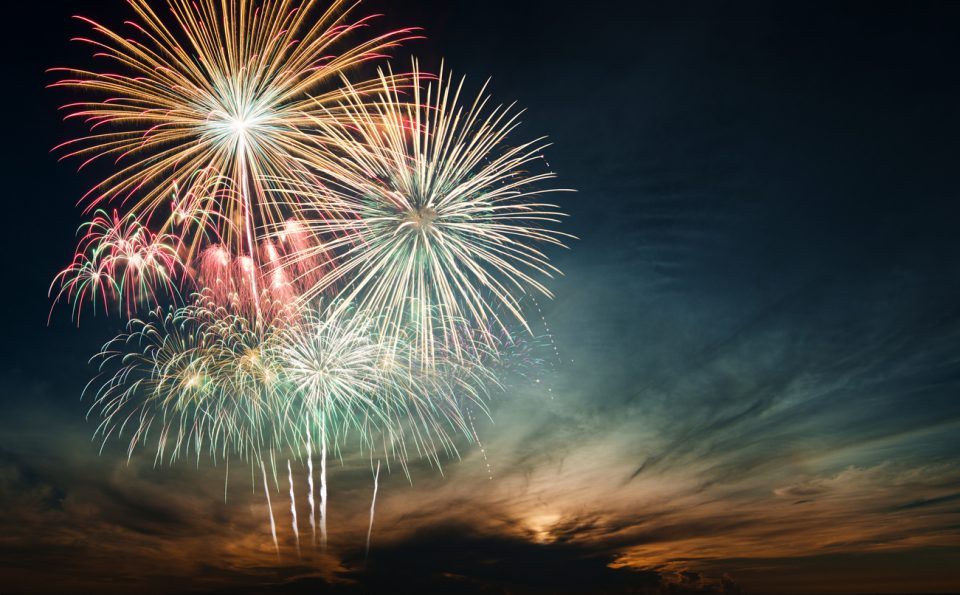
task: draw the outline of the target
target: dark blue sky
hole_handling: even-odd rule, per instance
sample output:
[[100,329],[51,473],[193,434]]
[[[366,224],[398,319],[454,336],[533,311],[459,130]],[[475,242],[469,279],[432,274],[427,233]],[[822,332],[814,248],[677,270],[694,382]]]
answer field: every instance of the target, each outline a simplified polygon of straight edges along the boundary
[[[264,563],[257,555],[266,539],[259,500],[242,495],[224,506],[220,470],[151,470],[149,457],[126,465],[119,446],[99,457],[79,394],[90,373],[86,360],[121,323],[118,319],[85,319],[78,331],[63,308],[47,328],[48,282],[70,259],[80,214],[73,204],[98,178],[50,155],[50,148],[78,131],[60,122],[56,107],[75,98],[45,88],[47,67],[90,63],[83,49],[67,40],[86,31],[68,16],[81,13],[115,25],[132,15],[121,1],[28,2],[5,8],[5,250],[7,267],[0,383],[0,504],[0,572],[10,574],[14,590],[169,588],[223,589],[316,586],[345,580],[387,591],[398,580],[420,588],[536,592],[720,591],[771,592],[944,592],[960,590],[960,398],[960,201],[960,8],[950,3],[748,3],[370,2],[364,11],[385,11],[390,25],[422,25],[428,38],[406,48],[435,67],[442,58],[476,90],[488,76],[495,99],[527,108],[519,137],[550,136],[549,163],[572,193],[562,197],[572,249],[551,254],[566,275],[550,284],[557,298],[540,304],[562,358],[537,383],[519,384],[498,401],[481,429],[494,480],[474,449],[447,466],[444,477],[422,468],[409,486],[399,473],[386,481],[378,555],[363,569],[349,548],[316,568]],[[361,523],[370,480],[347,463],[338,471],[343,543]]]

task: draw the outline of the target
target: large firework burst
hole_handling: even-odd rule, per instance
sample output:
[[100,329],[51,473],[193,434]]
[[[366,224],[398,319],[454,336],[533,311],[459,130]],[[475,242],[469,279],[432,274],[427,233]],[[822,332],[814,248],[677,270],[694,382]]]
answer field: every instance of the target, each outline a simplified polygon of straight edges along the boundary
[[[257,228],[265,222],[281,221],[291,212],[274,203],[258,182],[265,176],[288,173],[297,158],[320,159],[313,147],[326,141],[315,135],[304,135],[301,128],[317,119],[338,118],[339,78],[352,67],[376,58],[411,34],[409,30],[393,31],[354,43],[345,43],[369,23],[369,18],[348,21],[351,5],[335,0],[322,12],[314,0],[299,3],[289,0],[167,0],[169,14],[162,18],[146,0],[127,0],[139,17],[139,22],[129,22],[133,35],[128,37],[86,18],[96,37],[80,39],[96,48],[96,56],[111,63],[107,70],[53,69],[66,77],[53,85],[102,97],[66,105],[67,118],[85,120],[92,134],[62,144],[67,156],[84,158],[83,165],[100,158],[113,158],[119,167],[85,196],[91,208],[118,197],[144,222],[158,216],[165,225],[171,217],[183,221],[183,213],[170,213],[165,197],[177,181],[230,186],[231,192],[218,204],[217,217],[233,223],[220,229],[224,239],[235,251],[253,255]],[[217,189],[180,188],[185,195],[216,195]],[[188,212],[186,219],[207,223],[208,211]],[[199,180],[190,176],[197,171],[212,171],[217,175]],[[360,90],[372,86],[359,82]]]
[[[517,296],[530,289],[550,296],[541,280],[558,272],[538,246],[544,244],[560,246],[565,235],[551,228],[564,216],[555,205],[542,201],[542,195],[553,191],[539,186],[555,177],[551,172],[529,173],[543,162],[544,139],[509,146],[508,137],[517,126],[520,112],[501,106],[491,108],[484,92],[471,102],[461,102],[462,79],[457,83],[449,73],[436,78],[421,76],[414,62],[411,97],[391,83],[393,76],[381,72],[379,93],[374,101],[363,91],[348,86],[345,102],[338,107],[350,118],[347,126],[331,118],[332,110],[313,120],[317,134],[338,140],[331,145],[341,165],[312,172],[321,182],[306,182],[309,178],[278,180],[277,192],[287,192],[289,204],[311,203],[315,215],[305,217],[304,226],[319,237],[324,250],[332,251],[336,269],[313,286],[307,297],[340,283],[341,302],[376,314],[386,328],[414,327],[416,347],[428,361],[438,352],[451,348],[460,356],[465,346],[460,339],[472,335],[461,323],[488,330],[509,328],[498,312],[505,311],[526,327]],[[311,257],[310,250],[297,253],[293,260]],[[493,335],[485,332],[481,338],[493,347]]]

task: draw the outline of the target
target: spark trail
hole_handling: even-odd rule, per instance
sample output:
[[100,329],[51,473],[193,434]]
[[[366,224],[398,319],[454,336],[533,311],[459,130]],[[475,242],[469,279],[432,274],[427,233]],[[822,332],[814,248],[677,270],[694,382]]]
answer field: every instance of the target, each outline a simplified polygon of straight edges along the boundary
[[292,526],[296,542],[296,546],[298,558],[301,557],[300,542],[295,497],[294,484],[290,460],[288,459],[287,463],[289,484],[290,488],[290,506],[292,518]]
[[366,538],[365,557],[365,562],[369,555],[370,545],[375,512],[375,506],[378,488],[378,480],[380,468],[380,462],[378,459],[376,470],[374,476],[374,483],[372,499],[370,511],[368,530]]
[[[367,63],[380,62],[403,41],[420,37],[414,28],[367,34],[371,18],[352,18],[357,0],[167,0],[165,17],[151,8],[152,0],[127,0],[138,17],[129,36],[84,18],[95,34],[79,40],[115,64],[106,71],[58,67],[56,86],[90,96],[64,106],[66,119],[86,121],[91,131],[58,146],[64,158],[113,161],[115,169],[79,200],[89,217],[71,264],[55,278],[49,292],[55,303],[72,303],[78,322],[81,308],[118,312],[128,325],[97,354],[98,376],[87,386],[102,419],[94,436],[127,440],[128,457],[151,441],[157,463],[192,455],[225,461],[224,503],[229,485],[230,456],[249,463],[253,493],[260,465],[276,554],[280,553],[270,489],[282,494],[276,455],[287,456],[290,508],[298,556],[301,550],[292,460],[301,461],[305,432],[312,547],[328,548],[327,449],[343,463],[346,448],[377,454],[366,546],[369,555],[381,463],[397,461],[409,479],[408,459],[418,455],[439,469],[441,456],[459,457],[457,435],[478,444],[491,480],[491,465],[476,429],[472,407],[486,414],[490,389],[502,389],[493,367],[513,358],[514,331],[532,332],[520,300],[530,293],[552,296],[545,283],[558,273],[544,249],[562,247],[573,237],[554,228],[566,215],[546,199],[555,176],[542,155],[546,140],[513,141],[520,111],[491,103],[485,86],[472,98],[449,72],[422,75],[415,60],[410,73],[395,74],[385,62],[375,78],[345,76]],[[315,493],[313,432],[320,435],[319,503]],[[271,462],[272,489],[264,465]]]
[[312,544],[316,547],[316,505],[314,495],[314,488],[313,467],[312,454],[311,435],[308,427],[306,432],[307,440],[306,446],[307,452],[307,458],[308,474],[307,478],[309,491],[308,494],[308,502],[310,510],[310,514],[309,518],[312,534]]
[[261,466],[263,477],[264,489],[267,501],[269,514],[270,518],[271,532],[277,556],[279,557],[279,547],[277,538],[276,527],[272,509],[272,505],[270,497],[268,482],[264,464],[261,460]]
[[321,465],[320,476],[321,480],[320,495],[320,522],[321,544],[321,550],[326,552],[327,544],[327,502],[328,498],[327,493],[326,468],[327,448],[325,423],[321,427]]

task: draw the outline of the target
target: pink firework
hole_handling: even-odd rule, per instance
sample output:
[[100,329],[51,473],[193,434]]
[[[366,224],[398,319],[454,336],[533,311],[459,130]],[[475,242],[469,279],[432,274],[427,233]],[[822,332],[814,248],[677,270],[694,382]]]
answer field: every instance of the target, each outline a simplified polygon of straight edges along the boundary
[[74,315],[78,321],[84,302],[96,308],[101,302],[105,311],[110,309],[110,304],[115,303],[120,311],[132,314],[142,306],[152,307],[158,304],[162,296],[176,298],[184,272],[180,256],[181,246],[179,240],[171,234],[152,232],[132,215],[122,217],[115,211],[111,214],[99,209],[91,220],[80,227],[82,236],[72,263],[55,277],[50,289],[50,295],[59,284],[54,303],[62,299],[73,305]]

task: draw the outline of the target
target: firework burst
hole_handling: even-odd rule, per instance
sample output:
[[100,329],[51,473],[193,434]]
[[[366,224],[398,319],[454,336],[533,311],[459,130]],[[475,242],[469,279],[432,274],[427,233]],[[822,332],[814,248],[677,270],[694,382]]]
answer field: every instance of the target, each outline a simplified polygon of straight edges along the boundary
[[108,342],[97,358],[100,362],[102,384],[95,390],[94,405],[103,419],[98,430],[104,440],[129,433],[128,455],[132,456],[134,449],[149,440],[155,441],[157,459],[171,462],[191,452],[198,457],[205,452],[215,460],[228,458],[231,453],[255,462],[262,461],[266,449],[279,447],[286,424],[277,414],[276,400],[279,396],[274,365],[262,349],[274,327],[259,325],[198,299],[196,303],[183,308],[153,311],[147,318],[130,320],[127,331]]
[[[297,159],[321,160],[315,146],[326,142],[318,136],[303,134],[301,128],[317,119],[338,118],[339,78],[353,67],[375,58],[412,35],[410,30],[393,31],[352,44],[347,42],[368,26],[370,18],[349,21],[350,4],[336,0],[321,12],[316,1],[168,0],[169,15],[164,19],[144,0],[128,0],[140,20],[130,23],[132,38],[85,18],[96,36],[79,40],[94,47],[97,57],[109,61],[122,75],[111,70],[53,69],[65,77],[54,85],[105,98],[65,105],[68,118],[87,122],[92,134],[61,144],[66,157],[82,158],[82,167],[97,159],[113,159],[118,168],[85,196],[90,208],[118,198],[145,222],[159,216],[165,227],[173,220],[205,218],[209,210],[168,213],[166,195],[178,181],[185,195],[216,195],[221,182],[232,190],[218,199],[217,217],[232,223],[219,231],[235,251],[255,257],[254,243],[259,225],[283,220],[290,212],[274,203],[258,182],[265,176],[288,172]],[[214,172],[213,176],[192,177],[196,171]],[[212,183],[214,190],[194,185]],[[360,90],[372,86],[368,83],[358,83]]]
[[411,450],[439,465],[439,453],[456,454],[453,436],[456,432],[471,440],[473,436],[468,429],[463,408],[466,403],[482,402],[485,390],[492,379],[481,366],[452,365],[446,369],[415,364],[416,352],[399,339],[401,333],[391,333],[389,342],[382,339],[377,320],[348,309],[345,315],[331,316],[331,309],[320,308],[303,316],[275,336],[272,359],[278,362],[287,395],[279,417],[289,420],[291,435],[305,442],[310,476],[311,525],[314,530],[312,469],[314,440],[319,439],[320,471],[320,545],[326,548],[327,461],[329,449],[339,453],[353,435],[360,450],[369,450],[371,455],[381,444],[383,457],[397,459],[406,473]]
[[[289,195],[288,204],[310,204],[314,213],[303,221],[326,251],[332,252],[336,268],[308,290],[307,297],[339,284],[341,302],[375,314],[386,328],[414,327],[416,346],[424,360],[451,348],[460,358],[466,346],[460,340],[469,335],[461,323],[482,329],[508,329],[499,311],[503,310],[526,327],[518,296],[531,289],[550,296],[541,279],[558,273],[538,246],[545,244],[559,246],[567,235],[550,228],[564,217],[557,207],[540,199],[551,190],[538,187],[555,176],[551,172],[529,173],[543,162],[544,139],[508,146],[508,137],[517,126],[520,113],[504,106],[492,107],[483,92],[473,102],[461,102],[462,79],[456,83],[449,74],[435,78],[421,75],[415,62],[411,97],[391,83],[393,76],[381,72],[378,97],[371,101],[365,92],[349,87],[341,109],[350,118],[347,126],[327,116],[312,120],[319,135],[336,139],[340,167],[313,171],[321,182],[306,183],[295,179],[277,180],[277,191]],[[307,249],[294,255],[294,261],[312,256]],[[492,334],[481,336],[488,346],[496,345]]]
[[73,304],[74,314],[78,321],[84,303],[89,302],[94,308],[102,302],[104,311],[109,311],[112,302],[129,314],[134,312],[142,305],[157,305],[164,296],[172,298],[178,294],[178,277],[184,273],[179,254],[179,239],[171,234],[152,232],[131,215],[122,217],[115,211],[111,214],[98,209],[91,220],[80,227],[81,241],[72,264],[56,276],[50,288],[50,295],[59,286],[53,303],[63,300]]

